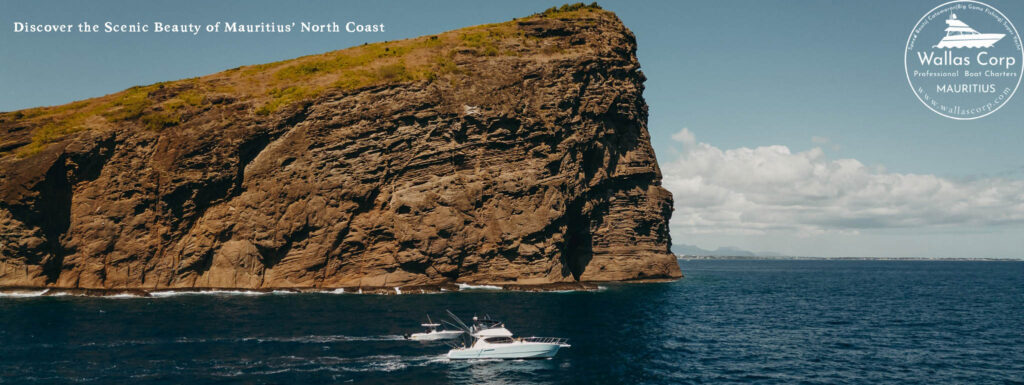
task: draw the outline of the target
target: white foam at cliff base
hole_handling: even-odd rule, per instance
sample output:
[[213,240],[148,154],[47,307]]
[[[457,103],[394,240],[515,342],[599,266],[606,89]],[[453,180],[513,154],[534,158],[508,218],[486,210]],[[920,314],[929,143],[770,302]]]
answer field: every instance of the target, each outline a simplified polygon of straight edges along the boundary
[[167,291],[159,291],[157,292],[152,292],[149,294],[153,297],[161,297],[159,298],[177,296],[193,294],[200,294],[196,292],[189,292]]
[[122,294],[117,294],[105,296],[100,297],[102,298],[119,299],[128,299],[141,298],[145,298],[145,296],[143,296],[135,294],[125,293],[120,293]]
[[459,283],[458,286],[460,290],[503,290],[503,288],[499,286],[489,285],[470,285],[472,284]]
[[10,298],[18,298],[39,297],[44,295],[50,290],[43,290],[39,291],[20,291],[4,292],[0,292],[0,299],[5,297]]
[[[46,296],[55,297],[75,296],[82,297],[89,297],[91,295],[62,291],[56,291],[52,292],[49,288],[44,290],[31,291],[0,292],[0,298],[29,298]],[[102,298],[120,299],[133,298],[145,298],[145,296],[131,293],[121,293],[117,294],[102,296],[92,296],[90,297]]]
[[218,295],[247,295],[251,296],[260,295],[265,295],[269,292],[258,291],[242,290],[214,290],[216,291],[200,292],[201,293],[206,293]]
[[[267,292],[240,290],[209,290],[205,291],[159,291],[151,292],[150,295],[154,297],[169,297],[187,295],[246,295],[250,296],[271,294]],[[274,291],[273,294],[290,294],[290,291]]]

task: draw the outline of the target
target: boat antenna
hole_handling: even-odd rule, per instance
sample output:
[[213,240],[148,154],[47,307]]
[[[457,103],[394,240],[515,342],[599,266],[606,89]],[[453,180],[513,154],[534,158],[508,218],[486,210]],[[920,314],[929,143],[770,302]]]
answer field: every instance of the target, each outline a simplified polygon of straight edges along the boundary
[[464,323],[454,314],[449,310],[446,309],[446,312],[451,318],[455,323],[455,324],[450,323],[446,321],[443,321],[453,326],[466,332],[459,338],[463,341],[463,346],[467,346],[472,343],[472,337],[473,329],[468,326]]
[[451,322],[445,321],[447,320],[442,320],[441,322],[452,327],[456,329],[462,330],[462,327]]
[[467,333],[471,333],[471,329],[449,310],[446,310],[446,312],[452,319],[455,323],[456,324],[452,326],[456,326],[461,329],[467,332]]

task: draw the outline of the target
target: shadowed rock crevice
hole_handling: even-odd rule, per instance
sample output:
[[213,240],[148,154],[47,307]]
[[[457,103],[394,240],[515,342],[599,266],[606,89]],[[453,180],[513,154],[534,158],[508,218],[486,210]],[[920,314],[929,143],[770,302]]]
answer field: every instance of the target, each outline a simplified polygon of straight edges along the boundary
[[[61,272],[68,250],[65,239],[71,224],[72,207],[75,186],[81,183],[87,183],[98,178],[117,143],[113,135],[89,135],[91,142],[68,144],[55,151],[41,154],[35,159],[14,160],[13,168],[2,170],[0,181],[5,192],[0,202],[0,210],[6,210],[14,222],[36,231],[31,231],[32,238],[18,242],[16,246],[9,243],[0,249],[27,264],[41,266],[40,273],[46,283],[54,283]],[[4,242],[11,242],[10,234],[3,234]],[[41,170],[42,176],[32,175]]]
[[567,233],[566,234],[565,247],[562,258],[563,260],[562,276],[571,275],[574,280],[579,281],[586,268],[587,265],[593,257],[593,233],[591,230],[592,220],[589,213],[582,213],[583,202],[579,201],[570,206],[566,222]]
[[49,255],[43,262],[43,272],[46,277],[46,283],[56,282],[62,268],[65,251],[60,241],[70,226],[71,206],[72,200],[71,183],[66,179],[67,171],[63,155],[54,164],[47,173],[43,184],[39,186],[40,206],[36,223],[40,226],[47,240]]

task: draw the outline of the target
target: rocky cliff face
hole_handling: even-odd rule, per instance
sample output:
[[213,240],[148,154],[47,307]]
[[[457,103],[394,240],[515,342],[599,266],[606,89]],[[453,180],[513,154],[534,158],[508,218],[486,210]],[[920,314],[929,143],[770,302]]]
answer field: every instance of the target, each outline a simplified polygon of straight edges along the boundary
[[660,186],[660,174],[646,128],[647,114],[634,37],[612,13],[581,7],[409,40],[374,44],[282,62],[235,69],[205,77],[158,84],[72,104],[0,114],[0,287],[129,288],[241,288],[410,286],[456,282],[488,284],[536,284],[579,281],[609,281],[680,277],[680,272],[671,251],[667,224],[672,208],[672,195]]

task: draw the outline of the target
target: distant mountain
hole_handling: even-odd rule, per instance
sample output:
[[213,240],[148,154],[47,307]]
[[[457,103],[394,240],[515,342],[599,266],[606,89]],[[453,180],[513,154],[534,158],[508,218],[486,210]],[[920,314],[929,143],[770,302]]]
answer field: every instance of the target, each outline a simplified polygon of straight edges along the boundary
[[679,256],[703,256],[726,257],[753,257],[757,256],[766,257],[777,257],[783,255],[773,252],[756,252],[745,250],[735,247],[728,246],[724,247],[720,247],[714,250],[707,250],[694,245],[678,244],[673,244],[671,248],[673,253]]

